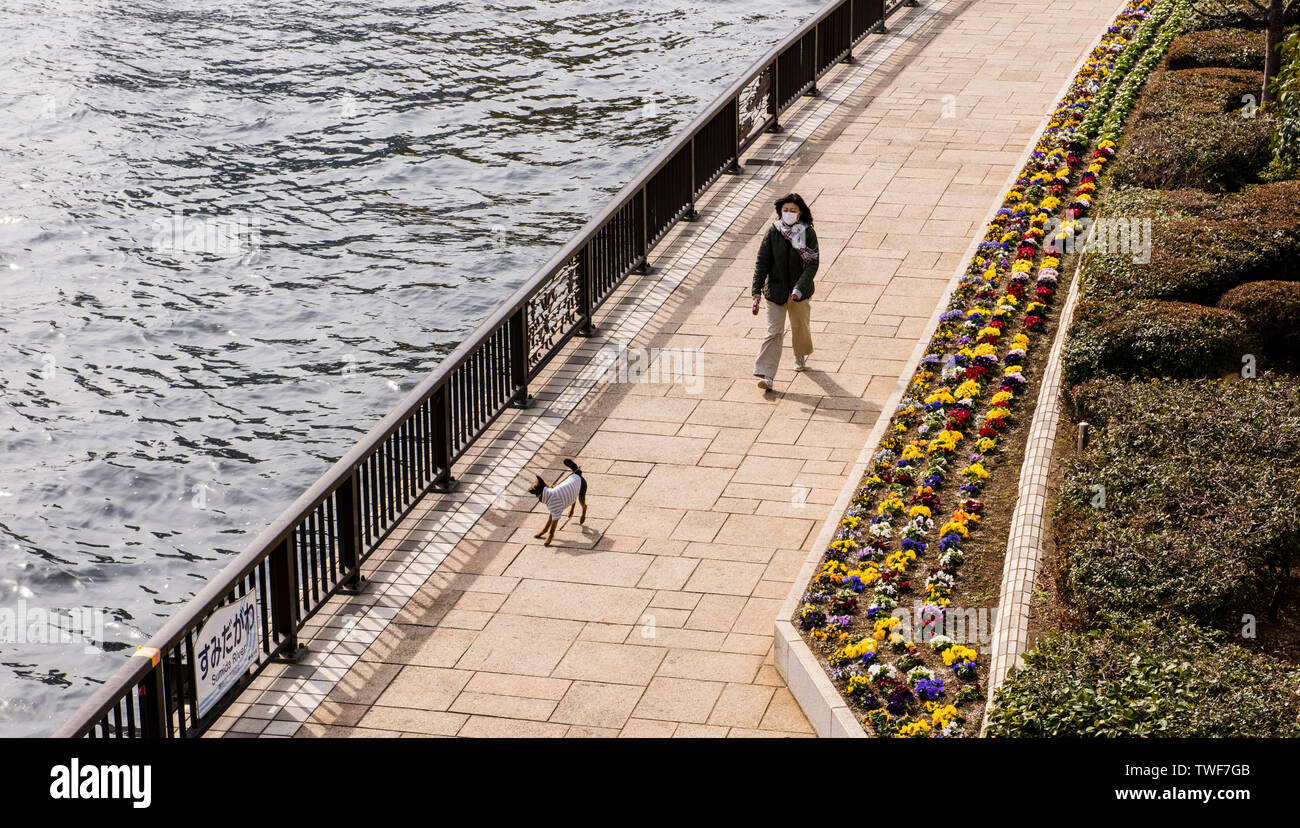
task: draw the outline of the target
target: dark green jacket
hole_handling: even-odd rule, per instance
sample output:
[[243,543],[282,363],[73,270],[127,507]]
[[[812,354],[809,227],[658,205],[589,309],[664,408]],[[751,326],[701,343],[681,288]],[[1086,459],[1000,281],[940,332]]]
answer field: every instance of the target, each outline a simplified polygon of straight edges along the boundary
[[[791,291],[798,286],[803,301],[810,299],[814,292],[814,277],[818,269],[820,258],[806,265],[799,253],[778,229],[769,223],[767,233],[760,246],[751,294],[761,293],[767,300],[783,306],[790,298]],[[806,229],[805,243],[810,250],[818,251],[818,242],[813,226]]]

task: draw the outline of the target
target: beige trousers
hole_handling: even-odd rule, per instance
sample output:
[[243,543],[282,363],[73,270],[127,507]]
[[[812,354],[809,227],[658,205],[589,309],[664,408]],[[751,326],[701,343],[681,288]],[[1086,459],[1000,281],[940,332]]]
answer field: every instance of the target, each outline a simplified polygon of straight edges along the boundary
[[793,349],[796,357],[806,357],[813,352],[810,330],[810,299],[797,302],[790,298],[783,306],[764,299],[767,311],[767,334],[762,344],[755,363],[754,376],[775,377],[780,363],[786,316],[789,315]]

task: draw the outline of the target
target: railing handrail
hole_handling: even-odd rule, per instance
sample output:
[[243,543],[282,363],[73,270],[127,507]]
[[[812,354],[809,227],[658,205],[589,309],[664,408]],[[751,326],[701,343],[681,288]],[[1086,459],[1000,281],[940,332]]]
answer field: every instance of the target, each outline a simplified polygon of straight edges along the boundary
[[[351,480],[356,469],[373,455],[429,401],[471,357],[519,313],[562,267],[581,253],[612,220],[642,195],[649,181],[693,142],[755,79],[772,68],[787,51],[817,29],[824,20],[862,0],[831,0],[747,67],[741,75],[639,167],[637,172],[581,229],[516,290],[339,459],[197,592],[147,643],[147,647],[164,653],[176,646],[282,544],[325,501]],[[92,729],[153,666],[148,658],[132,658],[111,676],[54,735],[79,737]],[[849,30],[849,50],[907,0],[880,3],[882,17],[857,37]],[[781,106],[777,84],[772,82],[772,120],[794,103]],[[813,67],[812,83],[832,67]],[[565,339],[552,347],[557,352]]]

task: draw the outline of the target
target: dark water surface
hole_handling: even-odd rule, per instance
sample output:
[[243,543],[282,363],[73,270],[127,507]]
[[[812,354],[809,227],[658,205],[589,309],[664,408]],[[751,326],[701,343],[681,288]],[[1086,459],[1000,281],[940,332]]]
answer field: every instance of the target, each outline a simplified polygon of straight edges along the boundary
[[[726,87],[752,60],[820,5],[820,0],[714,0],[710,2],[412,2],[5,0],[0,13],[0,387],[0,735],[48,734],[141,643],[579,228],[659,145]],[[103,607],[109,616],[102,647],[41,641],[25,624],[51,608]]]

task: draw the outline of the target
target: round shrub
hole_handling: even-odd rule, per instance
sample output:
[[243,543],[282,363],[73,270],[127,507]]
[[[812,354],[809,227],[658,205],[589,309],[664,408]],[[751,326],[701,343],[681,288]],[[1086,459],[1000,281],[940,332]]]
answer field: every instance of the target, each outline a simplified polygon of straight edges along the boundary
[[1167,69],[1154,76],[1143,92],[1136,109],[1139,121],[1197,119],[1208,116],[1233,114],[1248,121],[1240,112],[1247,102],[1242,98],[1253,94],[1258,105],[1263,82],[1263,71],[1215,67],[1178,70]]
[[1233,190],[1260,180],[1260,174],[1271,162],[1272,119],[1257,111],[1249,118],[1241,113],[1252,95],[1257,106],[1262,88],[1263,72],[1223,68],[1166,70],[1150,82],[1140,98],[1112,172],[1116,185],[1161,188],[1193,187],[1218,192]]
[[1199,0],[1192,4],[1192,13],[1185,16],[1182,28],[1182,32],[1190,32],[1212,30],[1223,28],[1263,30],[1266,22],[1260,14],[1259,8],[1254,0]]
[[1254,333],[1239,315],[1231,311],[1188,303],[1141,300],[1122,303],[1082,302],[1079,307],[1077,319],[1071,327],[1063,354],[1063,378],[1072,385],[1106,373],[1123,377],[1158,377],[1181,378],[1218,376],[1240,367],[1242,353],[1260,353]]
[[1300,361],[1300,282],[1271,280],[1263,280],[1242,284],[1226,292],[1218,303],[1218,307],[1237,313],[1259,332],[1265,352],[1272,360],[1292,367]]
[[1265,59],[1266,38],[1263,33],[1242,29],[1229,28],[1200,31],[1180,36],[1172,41],[1167,54],[1168,67],[1172,69],[1219,67],[1255,70],[1263,71]]
[[1261,180],[1261,174],[1272,161],[1270,146],[1272,132],[1271,119],[1260,114],[1251,120],[1237,115],[1204,115],[1156,122],[1140,122],[1130,127],[1123,151],[1114,168],[1114,181],[1122,186],[1161,187],[1194,187],[1214,192],[1230,191]]
[[[1264,279],[1300,282],[1300,180],[1258,185],[1228,196],[1215,196],[1199,190],[1160,191],[1138,188],[1105,190],[1102,198],[1103,212],[1099,222],[1140,217],[1150,223],[1140,229],[1129,222],[1129,251],[1098,252],[1087,259],[1083,270],[1088,295],[1110,299],[1156,299],[1215,304],[1224,293],[1242,283]],[[1132,254],[1133,242],[1139,238],[1149,244],[1149,262]]]

